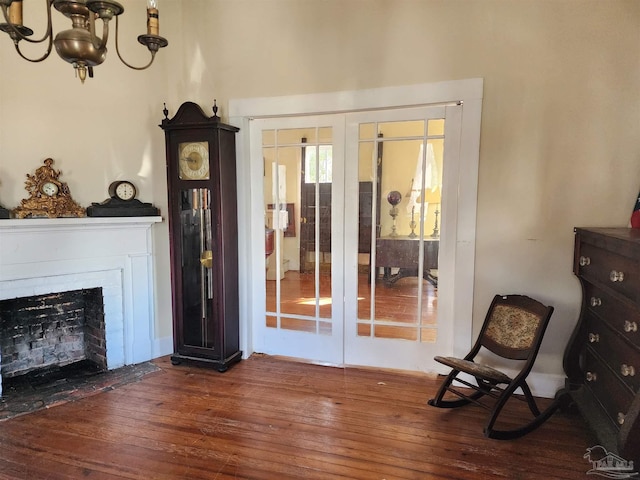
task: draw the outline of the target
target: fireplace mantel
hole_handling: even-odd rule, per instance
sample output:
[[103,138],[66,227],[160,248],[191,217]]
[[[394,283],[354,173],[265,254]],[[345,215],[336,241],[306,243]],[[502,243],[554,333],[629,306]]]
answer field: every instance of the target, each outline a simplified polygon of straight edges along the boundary
[[76,217],[48,218],[40,217],[36,218],[14,219],[4,219],[0,220],[0,230],[7,229],[12,229],[16,227],[33,228],[54,228],[68,226],[101,225],[111,225],[144,224],[149,225],[163,221],[161,216],[143,216],[141,217]]
[[151,229],[154,224],[163,221],[161,216],[148,217],[36,218],[0,220],[0,300],[88,288],[102,287],[103,292],[107,333],[107,363],[109,369],[150,360],[153,356],[153,343],[155,338],[153,256]]
[[121,254],[131,255],[151,253],[150,226],[162,221],[162,217],[153,217],[112,217],[100,218],[92,217],[48,219],[44,218],[12,219],[0,220],[0,280],[22,278],[25,274],[31,277],[35,272],[23,268],[25,264],[33,264],[37,272],[43,269],[41,262],[61,262],[82,260],[91,263],[100,258]]

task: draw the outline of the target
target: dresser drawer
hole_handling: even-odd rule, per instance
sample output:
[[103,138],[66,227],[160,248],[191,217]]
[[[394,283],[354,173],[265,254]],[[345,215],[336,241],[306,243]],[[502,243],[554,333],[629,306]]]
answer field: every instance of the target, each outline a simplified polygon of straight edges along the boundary
[[[624,458],[640,465],[640,229],[620,228],[575,228],[573,270],[580,280],[584,295],[580,319],[566,348],[563,365],[568,378],[569,394],[596,433],[599,444],[609,450],[622,454]],[[582,388],[572,388],[578,385]]]
[[633,344],[640,347],[640,310],[616,300],[610,295],[601,289],[589,283],[584,283],[584,289],[585,299],[587,310],[592,312],[601,319],[605,319],[611,326]]
[[626,341],[618,334],[605,322],[588,312],[585,317],[587,328],[587,342],[590,346],[628,387],[637,392],[640,387],[640,356],[636,348]]
[[577,274],[583,277],[588,281],[592,281],[608,287],[635,302],[640,300],[640,277],[639,273],[640,269],[636,261],[627,257],[600,248],[584,242],[579,243]]
[[627,388],[607,366],[600,361],[590,348],[587,348],[585,362],[585,384],[599,401],[610,419],[619,428],[624,421],[624,417],[630,406],[634,397],[633,393]]

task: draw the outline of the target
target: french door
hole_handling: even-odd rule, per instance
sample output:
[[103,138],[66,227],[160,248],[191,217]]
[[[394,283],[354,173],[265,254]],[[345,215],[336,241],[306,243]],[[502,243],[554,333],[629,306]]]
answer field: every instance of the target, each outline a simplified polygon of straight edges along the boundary
[[[251,132],[251,145],[252,159],[261,159],[263,172],[262,195],[257,195],[264,218],[257,219],[265,224],[265,244],[273,243],[273,252],[266,251],[265,273],[262,291],[253,293],[265,307],[253,320],[254,351],[282,355],[335,364],[343,364],[344,308],[344,252],[342,236],[344,221],[344,120],[342,116],[323,115],[297,118],[253,120]],[[263,242],[262,237],[253,240]]]
[[265,224],[265,237],[252,240],[265,245],[264,281],[253,297],[265,307],[253,319],[254,351],[334,364],[365,365],[414,370],[434,370],[433,355],[452,353],[452,323],[447,317],[452,294],[443,290],[453,269],[452,250],[444,244],[450,229],[446,219],[448,209],[455,206],[455,189],[447,184],[447,171],[456,168],[460,133],[460,107],[455,105],[357,113],[251,120],[251,156],[254,167],[262,160],[262,190],[254,204],[264,215],[252,215],[252,221]]
[[[455,203],[455,186],[443,180],[456,177],[452,171],[458,163],[460,130],[460,106],[453,105],[348,114],[346,120],[345,207],[345,306],[344,363],[421,371],[440,369],[433,356],[452,353],[452,326],[445,303],[451,294],[443,291],[452,270],[451,252],[446,246],[447,236],[452,234],[449,224],[442,221],[447,217],[451,201]],[[361,236],[364,227],[370,228],[368,255],[363,255],[363,248],[354,239]],[[372,203],[357,201],[370,181],[372,189]],[[377,220],[370,225],[362,225],[364,216]]]

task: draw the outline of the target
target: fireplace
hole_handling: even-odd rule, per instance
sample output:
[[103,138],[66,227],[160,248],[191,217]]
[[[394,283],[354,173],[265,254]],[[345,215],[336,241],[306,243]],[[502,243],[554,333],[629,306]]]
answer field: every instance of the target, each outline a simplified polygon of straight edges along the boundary
[[[104,324],[103,361],[108,369],[144,362],[171,352],[169,342],[155,338],[153,259],[151,229],[153,224],[162,221],[161,217],[114,217],[109,218],[14,219],[0,220],[0,302],[17,299],[54,298],[72,292],[95,290],[101,292],[101,305],[88,307],[99,310]],[[0,363],[4,377],[5,354],[0,347]],[[97,359],[99,348],[90,347],[89,356]],[[65,300],[52,311],[66,308],[70,300]],[[0,344],[4,345],[7,333],[1,332]],[[19,373],[7,371],[8,376]],[[82,335],[87,336],[86,325]],[[17,370],[32,367],[24,365]],[[42,325],[32,328],[43,330]],[[76,351],[70,355],[81,355]]]
[[45,369],[64,366],[83,361],[89,361],[99,370],[107,370],[105,327],[102,288],[93,288],[12,299],[0,301],[0,351],[2,379],[6,379]]

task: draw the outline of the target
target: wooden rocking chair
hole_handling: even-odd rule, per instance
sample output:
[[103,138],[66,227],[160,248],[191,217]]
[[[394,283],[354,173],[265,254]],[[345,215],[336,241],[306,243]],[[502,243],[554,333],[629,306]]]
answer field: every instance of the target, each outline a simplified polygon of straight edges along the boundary
[[[545,411],[540,411],[525,380],[531,370],[537,355],[547,326],[554,309],[526,296],[516,295],[501,296],[496,294],[491,304],[478,338],[471,350],[463,359],[436,356],[435,360],[453,369],[441,385],[435,397],[427,402],[432,406],[444,408],[454,408],[473,403],[481,406],[491,412],[483,433],[487,437],[497,439],[512,439],[525,435],[541,425],[558,409],[557,401],[552,403]],[[507,430],[493,429],[500,412],[511,397],[525,401],[534,417],[531,421],[518,428]],[[490,366],[477,363],[473,360],[483,347],[503,358],[520,361],[519,373],[513,378]],[[478,400],[486,395],[495,399],[492,405]],[[469,375],[475,378],[477,385],[461,377],[460,373]],[[443,399],[447,392],[454,394],[456,398]],[[520,388],[524,396],[512,396]],[[469,387],[464,389],[459,384]]]

